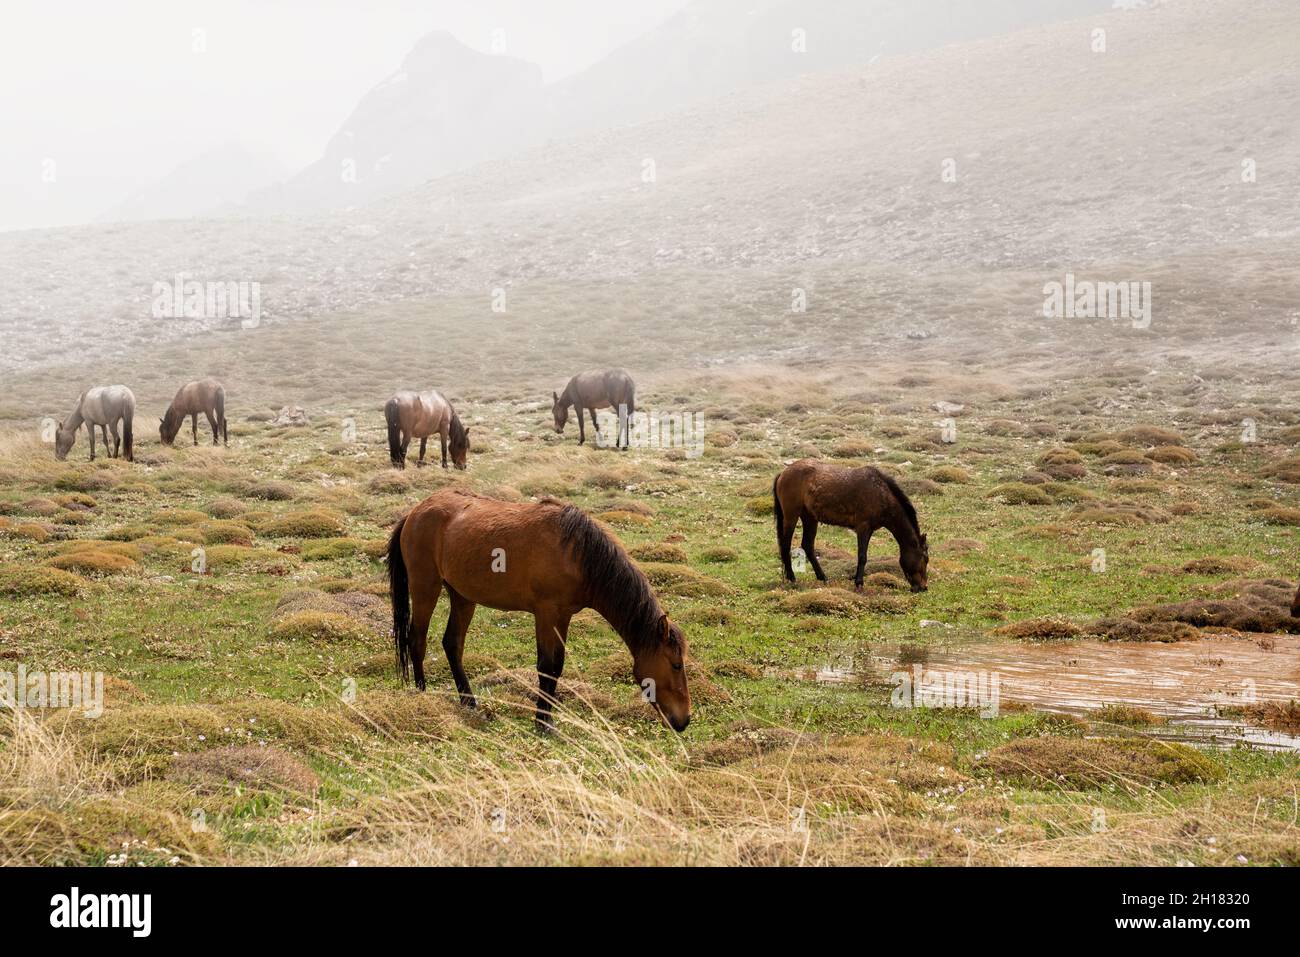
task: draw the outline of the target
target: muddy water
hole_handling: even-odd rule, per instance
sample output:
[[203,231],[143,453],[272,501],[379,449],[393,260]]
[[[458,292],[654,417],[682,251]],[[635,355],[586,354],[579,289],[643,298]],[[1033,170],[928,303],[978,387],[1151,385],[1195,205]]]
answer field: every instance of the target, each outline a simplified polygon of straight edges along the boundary
[[1191,743],[1226,747],[1241,742],[1272,749],[1300,750],[1300,735],[1253,726],[1230,712],[1252,702],[1300,700],[1300,636],[1270,636],[1262,641],[1227,637],[1175,643],[1064,642],[906,646],[871,656],[870,669],[839,663],[801,676],[824,683],[845,683],[861,680],[888,680],[890,674],[920,666],[922,672],[981,672],[998,675],[1000,703],[1021,702],[1037,710],[1087,717],[1103,705],[1119,704],[1142,708],[1166,720],[1164,724],[1143,729],[1143,733]]

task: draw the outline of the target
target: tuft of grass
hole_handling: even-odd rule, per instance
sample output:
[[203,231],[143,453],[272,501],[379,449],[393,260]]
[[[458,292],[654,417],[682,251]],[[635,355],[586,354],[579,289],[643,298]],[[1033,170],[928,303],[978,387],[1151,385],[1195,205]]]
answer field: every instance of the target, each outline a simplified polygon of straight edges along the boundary
[[999,777],[1042,789],[1056,790],[1063,787],[1091,790],[1116,788],[1132,792],[1141,792],[1153,786],[1217,781],[1223,777],[1223,769],[1211,759],[1186,745],[1145,738],[1114,739],[1062,737],[1037,737],[1018,740],[996,747],[980,765]]
[[1040,641],[1059,640],[1077,638],[1084,630],[1076,624],[1065,619],[1053,617],[1042,617],[1020,621],[999,627],[993,632],[1001,636],[1019,640]]
[[101,549],[88,548],[75,551],[49,559],[46,563],[51,568],[93,577],[119,574],[139,569],[138,563],[127,556]]
[[361,641],[369,639],[371,635],[367,629],[349,617],[340,613],[305,610],[287,614],[275,620],[268,631],[272,638],[285,641],[315,641],[328,642]]
[[1012,482],[998,485],[989,492],[987,497],[1010,505],[1027,505],[1042,506],[1052,504],[1052,498],[1038,487],[1021,482]]
[[37,566],[0,566],[0,595],[16,598],[50,595],[65,597],[74,597],[85,587],[85,583],[79,576],[56,568]]
[[344,536],[345,526],[342,516],[335,512],[322,509],[312,509],[278,515],[261,522],[257,526],[258,533],[271,537],[306,538],[338,538]]

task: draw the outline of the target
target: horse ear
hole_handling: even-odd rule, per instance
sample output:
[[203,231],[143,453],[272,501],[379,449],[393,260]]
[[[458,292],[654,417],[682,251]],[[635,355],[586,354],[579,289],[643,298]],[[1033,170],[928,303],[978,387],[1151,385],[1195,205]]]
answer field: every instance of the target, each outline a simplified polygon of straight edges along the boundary
[[558,402],[558,393],[554,391],[553,392],[553,400],[554,402]]

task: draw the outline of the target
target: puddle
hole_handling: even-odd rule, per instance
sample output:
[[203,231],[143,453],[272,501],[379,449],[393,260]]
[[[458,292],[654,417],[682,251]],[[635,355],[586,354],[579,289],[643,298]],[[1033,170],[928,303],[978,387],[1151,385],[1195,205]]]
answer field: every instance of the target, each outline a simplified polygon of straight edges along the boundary
[[1087,717],[1104,705],[1126,705],[1151,711],[1167,723],[1137,729],[1150,736],[1221,748],[1241,742],[1268,749],[1300,751],[1300,735],[1247,724],[1242,717],[1220,712],[1252,703],[1300,700],[1300,636],[1267,636],[1268,649],[1251,639],[1211,638],[1190,642],[1166,643],[1074,642],[903,646],[886,655],[871,654],[869,669],[858,662],[837,661],[821,668],[797,671],[798,678],[829,684],[888,681],[891,673],[920,667],[923,674],[933,671],[997,674],[1000,702],[1021,702],[1037,710]]

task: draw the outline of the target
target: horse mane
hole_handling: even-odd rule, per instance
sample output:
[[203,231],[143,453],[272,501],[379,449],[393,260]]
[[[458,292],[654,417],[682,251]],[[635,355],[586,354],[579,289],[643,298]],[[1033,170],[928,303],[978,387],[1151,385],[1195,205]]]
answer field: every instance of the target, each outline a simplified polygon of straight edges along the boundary
[[579,565],[588,590],[600,605],[592,604],[609,621],[635,654],[658,640],[658,622],[663,612],[645,576],[616,541],[581,509],[552,500],[543,500],[561,507],[558,519],[562,536]]
[[887,486],[896,497],[913,529],[919,538],[921,534],[918,517],[914,506],[906,494],[892,477],[880,470],[879,474]]
[[467,447],[468,445],[466,430],[456,412],[452,410],[449,428],[450,443],[452,448]]

